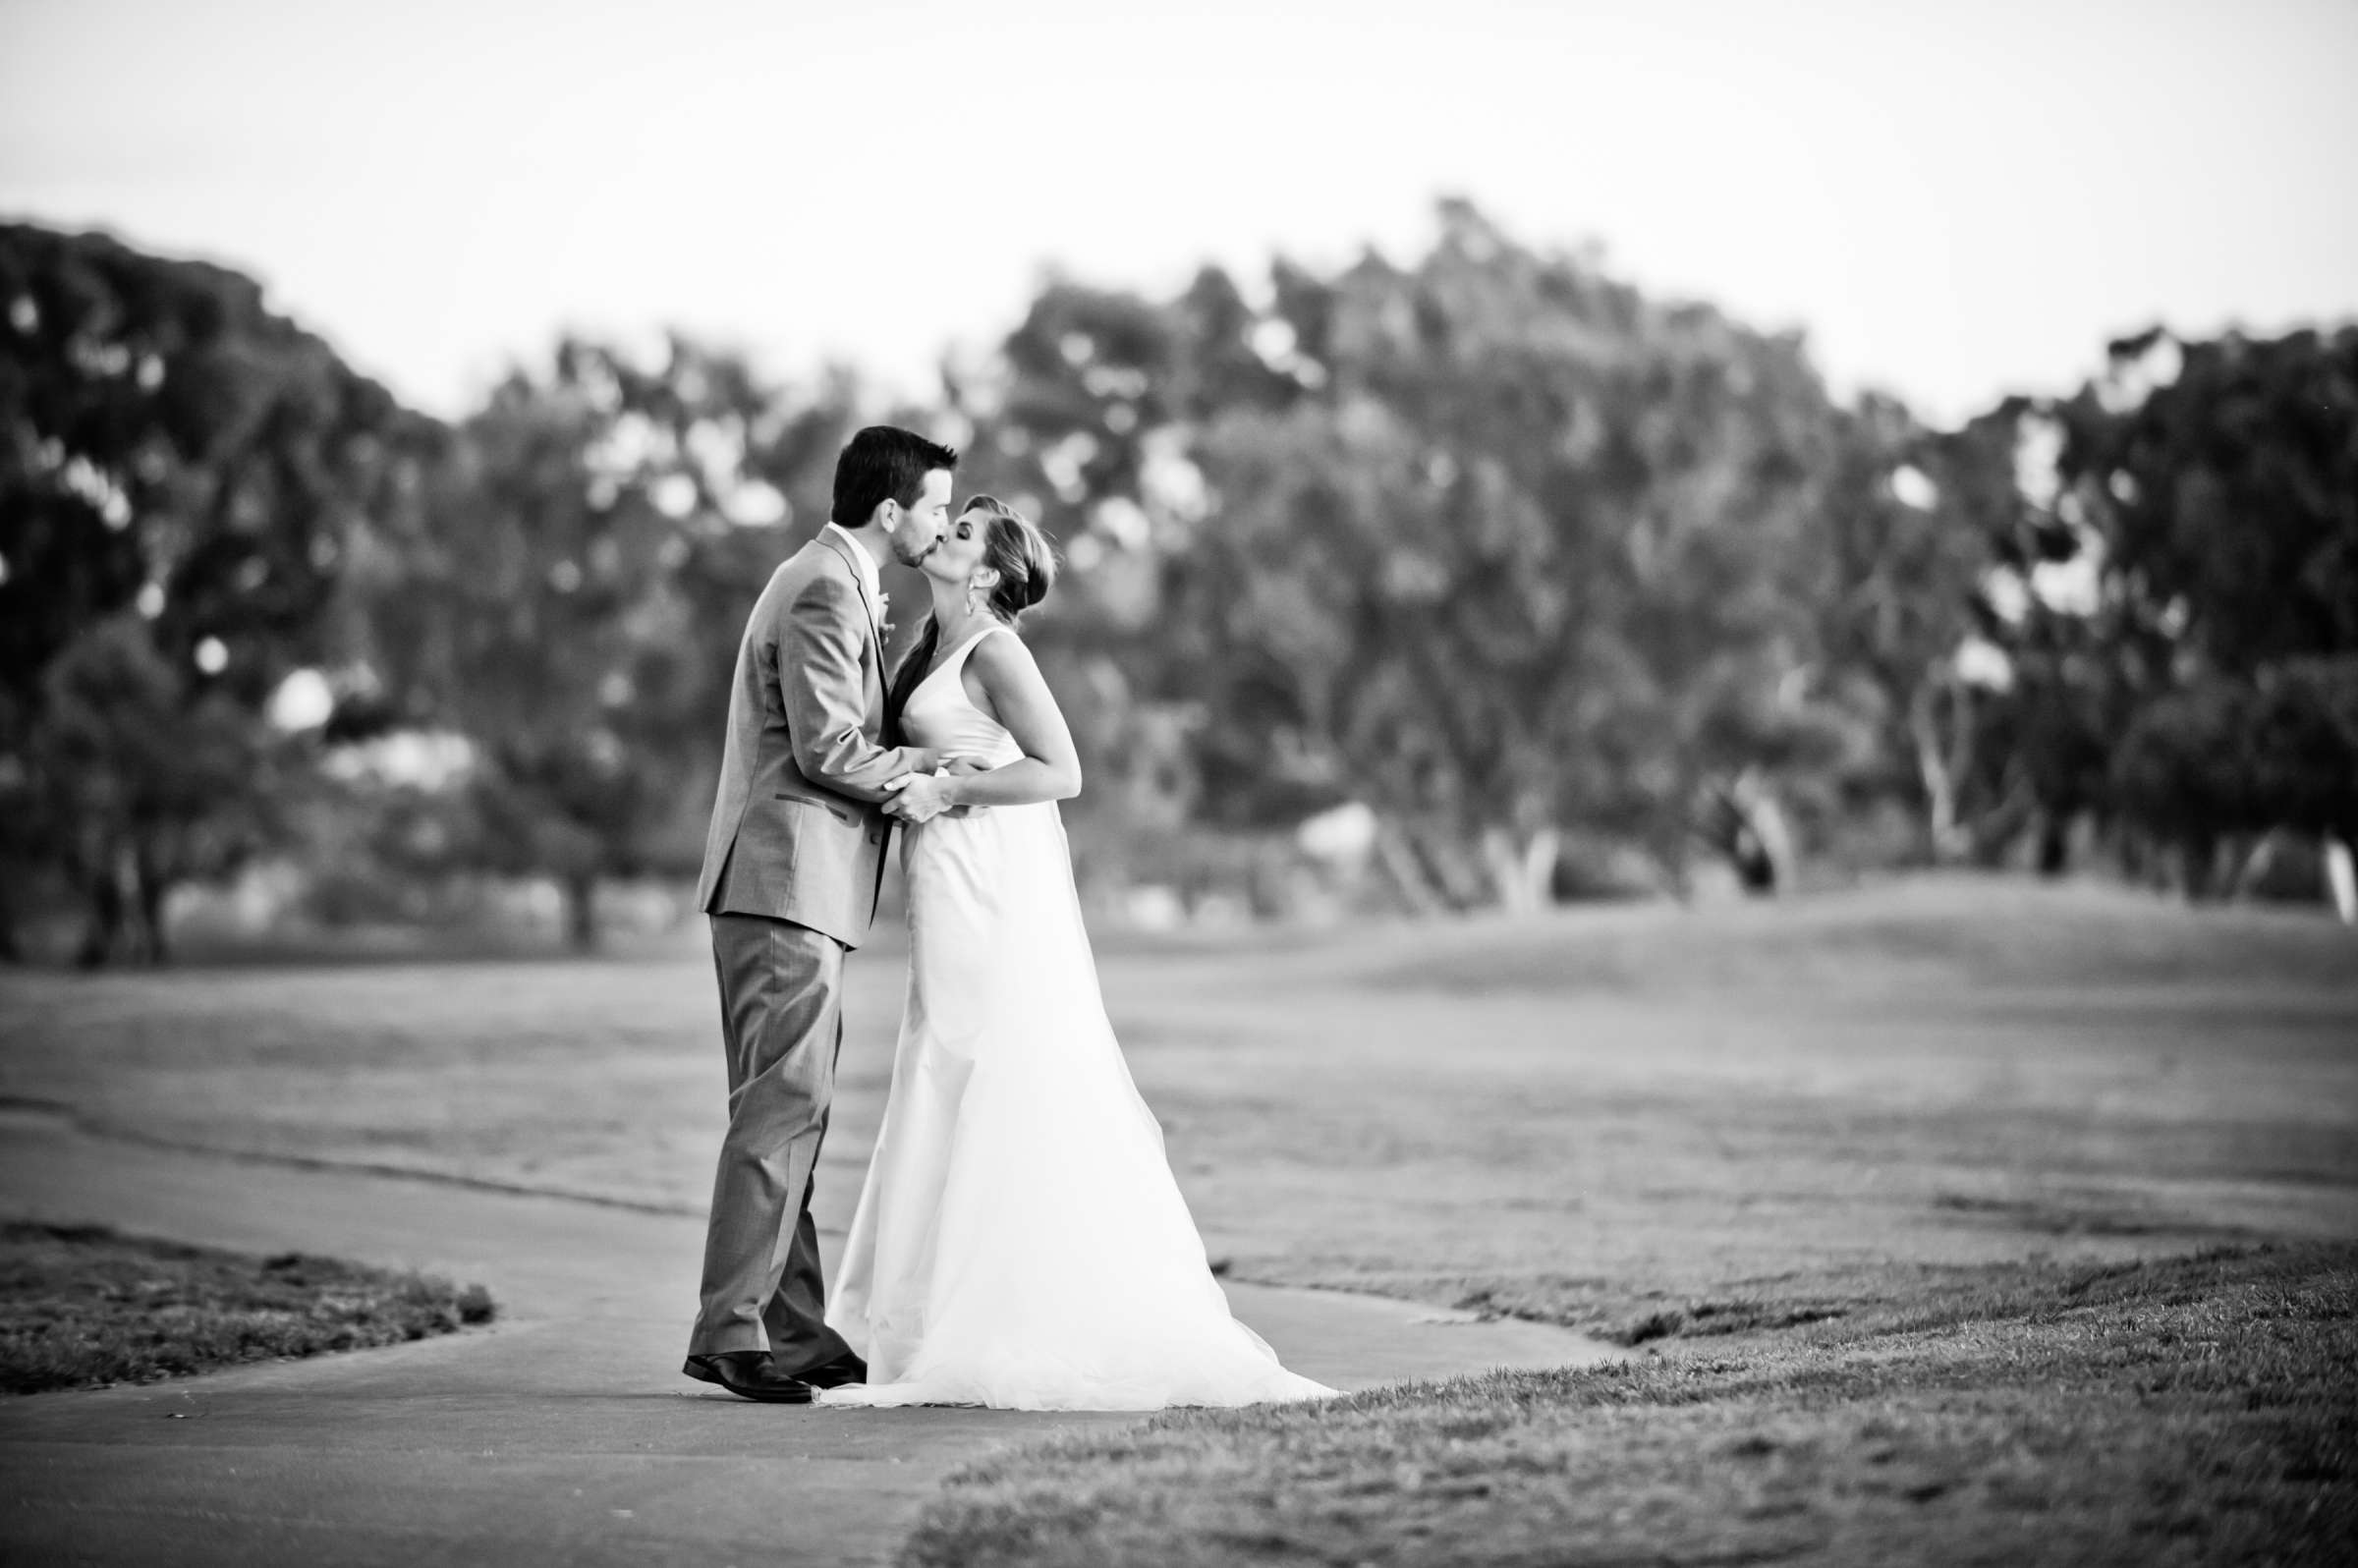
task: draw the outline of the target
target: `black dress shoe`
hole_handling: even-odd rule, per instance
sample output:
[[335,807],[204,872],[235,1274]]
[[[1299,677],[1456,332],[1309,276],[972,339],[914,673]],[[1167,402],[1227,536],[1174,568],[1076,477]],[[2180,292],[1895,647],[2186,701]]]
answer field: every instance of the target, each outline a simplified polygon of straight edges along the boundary
[[802,1404],[813,1402],[814,1384],[779,1372],[769,1351],[748,1351],[689,1356],[683,1367],[684,1374],[718,1385],[739,1396],[756,1401]]
[[797,1377],[815,1388],[831,1388],[854,1384],[864,1384],[868,1378],[868,1366],[856,1353],[847,1352],[833,1359],[796,1373]]

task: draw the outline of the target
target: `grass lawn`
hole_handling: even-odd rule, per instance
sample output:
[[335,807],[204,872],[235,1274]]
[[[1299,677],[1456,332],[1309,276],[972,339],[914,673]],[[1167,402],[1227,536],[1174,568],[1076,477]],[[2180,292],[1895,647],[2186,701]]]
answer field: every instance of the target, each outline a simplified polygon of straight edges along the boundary
[[[1662,1466],[1685,1445],[1715,1485],[1786,1476],[1826,1530],[1863,1495],[1874,1421],[1919,1434],[1955,1473],[1922,1518],[1979,1521],[1945,1551],[2015,1538],[2009,1478],[2044,1467],[2084,1525],[2106,1495],[2119,1529],[2144,1531],[2185,1497],[2219,1500],[2210,1440],[2165,1443],[2153,1432],[2217,1430],[2236,1454],[2256,1454],[2228,1397],[2181,1404],[2150,1433],[2126,1413],[2229,1367],[2205,1324],[2258,1294],[2347,1303],[2346,1244],[2358,1240],[2358,936],[2308,911],[2184,908],[2112,887],[1940,876],[1760,906],[1581,909],[1539,920],[1105,942],[1099,956],[1108,1006],[1208,1244],[1236,1277],[1355,1288],[1568,1323],[1656,1354],[1640,1370],[1352,1402],[1347,1426],[1412,1436],[1459,1398],[1511,1404],[1536,1456],[1571,1443],[1598,1484],[1577,1541],[1653,1540],[1639,1523],[1720,1494]],[[160,974],[0,973],[0,1097],[68,1106],[87,1126],[177,1144],[378,1165],[702,1213],[725,1101],[709,958],[694,934],[629,960],[197,968]],[[903,980],[897,944],[885,932],[849,965],[848,1028],[815,1205],[823,1226],[846,1223],[880,1114]],[[2035,1306],[2040,1289],[2208,1255],[2156,1304],[2121,1301],[2103,1321]],[[2358,1404],[2340,1319],[2284,1310],[2269,1331],[2322,1390]],[[1550,1490],[1505,1462],[1490,1490],[1461,1504],[1509,1536]],[[1174,1511],[1162,1561],[1234,1560],[1188,1534],[1193,1483],[1146,1484],[1140,1489]],[[1161,1432],[1292,1432],[1308,1412],[1164,1424]],[[2082,1428],[2066,1400],[2042,1406],[2013,1367],[2089,1395]],[[1749,1459],[1708,1446],[1717,1419],[1777,1446]],[[2106,1336],[2130,1320],[2155,1324],[2150,1372]],[[2347,1507],[2347,1427],[2324,1483],[2320,1507]],[[1631,1469],[1578,1435],[1626,1420]],[[1671,1532],[1677,1561],[1717,1550]],[[1962,1300],[1980,1316],[1916,1322]],[[1413,1560],[1447,1560],[1445,1532]],[[2216,1535],[2170,1550],[2226,1551]],[[1244,1497],[1205,1502],[1221,1521]]]
[[479,1285],[461,1290],[444,1281],[294,1253],[264,1260],[219,1251],[120,1235],[106,1229],[12,1222],[0,1226],[0,1391],[19,1394],[122,1382],[146,1382],[253,1361],[394,1344],[491,1320],[494,1305]]
[[1094,1568],[1097,1565],[1684,1563],[1976,1564],[2347,1563],[2358,1537],[2358,1246],[2329,1244],[2094,1267],[1999,1267],[1930,1277],[1916,1304],[1778,1333],[1756,1332],[1590,1371],[1513,1373],[1376,1391],[1322,1405],[1169,1414],[1129,1431],[1080,1436],[991,1459],[956,1477],[902,1549],[902,1568]]

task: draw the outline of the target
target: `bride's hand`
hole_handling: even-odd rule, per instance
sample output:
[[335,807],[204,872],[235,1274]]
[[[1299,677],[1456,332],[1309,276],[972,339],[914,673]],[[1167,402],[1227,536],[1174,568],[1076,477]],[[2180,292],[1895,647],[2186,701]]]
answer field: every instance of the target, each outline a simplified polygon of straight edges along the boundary
[[[951,775],[965,776],[991,771],[990,766],[971,756],[954,756],[945,759],[940,772]],[[954,818],[963,818],[979,809],[971,805],[960,805],[947,810],[941,814]]]

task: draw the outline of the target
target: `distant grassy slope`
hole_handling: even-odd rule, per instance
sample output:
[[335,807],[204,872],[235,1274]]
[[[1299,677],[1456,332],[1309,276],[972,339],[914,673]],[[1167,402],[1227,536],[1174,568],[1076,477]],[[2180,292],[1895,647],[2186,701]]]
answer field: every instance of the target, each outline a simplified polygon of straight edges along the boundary
[[121,1235],[102,1228],[8,1223],[0,1226],[0,1392],[21,1393],[119,1382],[144,1382],[261,1360],[394,1344],[491,1320],[494,1305],[479,1285],[461,1290],[442,1280],[297,1254],[266,1259]]
[[1843,994],[2030,989],[2108,992],[2157,986],[2167,997],[2220,986],[2245,997],[2271,991],[2302,996],[2358,994],[2358,932],[2332,924],[2322,910],[2270,906],[2192,906],[2104,884],[2047,884],[2018,877],[1954,875],[1907,878],[1855,890],[1687,911],[1664,905],[1576,908],[1545,922],[1483,922],[1413,934],[1398,931],[1379,980],[1398,988],[1490,993],[1503,989],[1558,994],[1602,989],[1659,995],[1711,990],[1785,994],[1821,989]]
[[1412,1385],[1306,1407],[1169,1414],[1141,1428],[1076,1437],[990,1458],[955,1478],[902,1549],[903,1568],[1092,1568],[1100,1563],[1196,1568],[1239,1562],[1397,1565],[1724,1564],[1800,1560],[1832,1565],[2346,1563],[2358,1522],[2358,1246],[2327,1245],[2098,1268],[1995,1268],[1928,1281],[1920,1295],[1842,1322],[1738,1336],[1621,1366]]
[[1705,911],[1612,910],[1374,933],[1223,976],[1199,960],[1141,977],[1116,1010],[1206,1222],[1241,1275],[1372,1288],[1548,1317],[1623,1337],[1745,1320],[1754,1298],[1840,1304],[1907,1295],[1916,1271],[2044,1258],[2117,1260],[2274,1237],[2358,1237],[2358,933],[2288,911],[2188,910],[2113,889],[1939,878],[1779,905]]

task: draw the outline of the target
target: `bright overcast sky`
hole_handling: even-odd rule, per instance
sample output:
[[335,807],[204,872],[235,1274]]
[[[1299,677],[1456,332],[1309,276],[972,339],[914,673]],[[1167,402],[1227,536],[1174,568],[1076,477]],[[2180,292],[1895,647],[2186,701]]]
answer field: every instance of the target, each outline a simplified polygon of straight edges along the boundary
[[1331,265],[1370,243],[1405,259],[1428,233],[1434,195],[1465,193],[1529,243],[1601,246],[1609,267],[1655,292],[1705,297],[1763,326],[1804,326],[1836,387],[1889,386],[1938,420],[1974,411],[2006,389],[2062,389],[2096,366],[2105,337],[2162,319],[2190,333],[2358,316],[2358,0],[1717,0],[1192,3],[1148,9],[1111,3],[683,0],[630,6],[549,0],[0,0],[0,215],[109,229],[141,246],[219,258],[265,279],[274,300],[415,403],[449,414],[564,324],[636,335],[667,322],[740,341],[789,375],[838,357],[921,395],[945,345],[984,346],[1013,325],[1043,264],[1104,284],[1165,290],[1215,258],[1255,288],[1273,250]]

